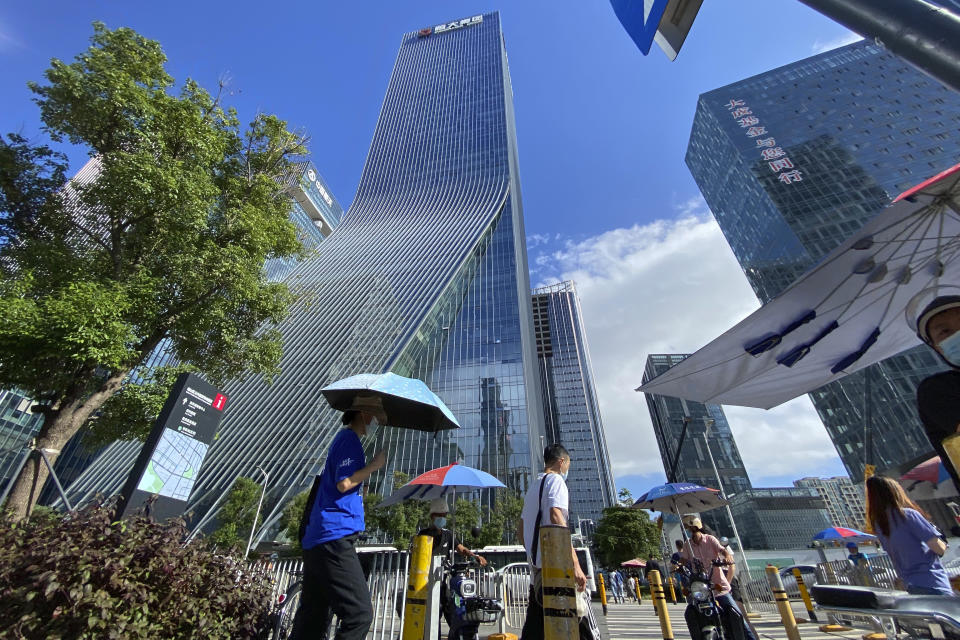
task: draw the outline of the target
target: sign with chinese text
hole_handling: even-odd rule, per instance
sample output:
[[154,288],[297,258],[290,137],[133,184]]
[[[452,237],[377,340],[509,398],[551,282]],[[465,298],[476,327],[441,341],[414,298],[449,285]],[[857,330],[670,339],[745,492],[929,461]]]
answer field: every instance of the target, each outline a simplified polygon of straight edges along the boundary
[[213,440],[227,404],[227,397],[195,374],[185,373],[179,376],[147,440],[122,492],[124,517],[139,509],[150,499],[155,499],[149,510],[150,517],[161,520],[182,515],[209,447]]
[[770,171],[776,174],[779,181],[784,184],[791,184],[802,181],[803,173],[794,164],[789,156],[769,133],[758,117],[744,100],[732,98],[724,105],[731,116],[747,138],[753,139],[761,159],[765,161]]

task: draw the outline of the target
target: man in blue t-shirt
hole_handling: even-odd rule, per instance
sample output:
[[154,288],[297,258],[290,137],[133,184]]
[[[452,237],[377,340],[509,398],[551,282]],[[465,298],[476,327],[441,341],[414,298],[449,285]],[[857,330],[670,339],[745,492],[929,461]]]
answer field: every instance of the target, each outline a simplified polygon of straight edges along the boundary
[[385,453],[381,450],[367,465],[360,436],[375,436],[378,421],[383,424],[386,419],[380,400],[373,396],[358,396],[349,410],[343,413],[342,422],[345,426],[335,437],[330,446],[322,473],[316,478],[301,522],[300,535],[304,561],[303,589],[291,636],[292,640],[303,640],[326,637],[332,609],[340,621],[337,640],[362,640],[367,634],[373,615],[370,596],[360,562],[354,547],[357,537],[365,529],[363,501],[360,491],[362,483],[386,463]]

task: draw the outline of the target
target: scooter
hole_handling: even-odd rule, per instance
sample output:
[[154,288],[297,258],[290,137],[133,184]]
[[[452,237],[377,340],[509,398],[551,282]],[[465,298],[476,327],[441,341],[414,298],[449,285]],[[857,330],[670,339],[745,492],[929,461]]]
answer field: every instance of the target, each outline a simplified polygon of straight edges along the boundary
[[503,605],[499,599],[479,597],[477,583],[470,570],[478,566],[473,562],[454,562],[444,561],[444,579],[446,583],[446,601],[443,605],[449,627],[449,640],[479,640],[479,625],[495,623],[503,613]]
[[692,640],[744,640],[743,621],[735,611],[723,610],[717,602],[710,575],[713,567],[723,567],[729,564],[721,560],[713,560],[710,572],[705,571],[700,561],[696,559],[693,570],[685,565],[679,570],[686,576],[688,585],[687,607],[684,615]]

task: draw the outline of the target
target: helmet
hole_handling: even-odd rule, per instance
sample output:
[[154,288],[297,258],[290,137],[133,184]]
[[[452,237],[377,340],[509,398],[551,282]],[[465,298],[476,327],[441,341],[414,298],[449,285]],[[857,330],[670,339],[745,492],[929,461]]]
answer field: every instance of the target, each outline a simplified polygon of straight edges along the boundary
[[950,309],[960,307],[960,287],[952,286],[935,286],[923,290],[914,295],[907,305],[905,311],[905,315],[907,322],[923,342],[932,346],[931,340],[928,333],[928,325],[930,320],[939,313]]

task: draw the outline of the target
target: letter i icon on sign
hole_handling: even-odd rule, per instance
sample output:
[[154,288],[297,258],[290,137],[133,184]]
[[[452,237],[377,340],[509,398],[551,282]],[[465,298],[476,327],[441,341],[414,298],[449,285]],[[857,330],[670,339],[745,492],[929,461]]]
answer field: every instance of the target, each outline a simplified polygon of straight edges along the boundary
[[212,404],[213,408],[219,411],[223,411],[227,397],[222,394],[217,393],[215,397]]

